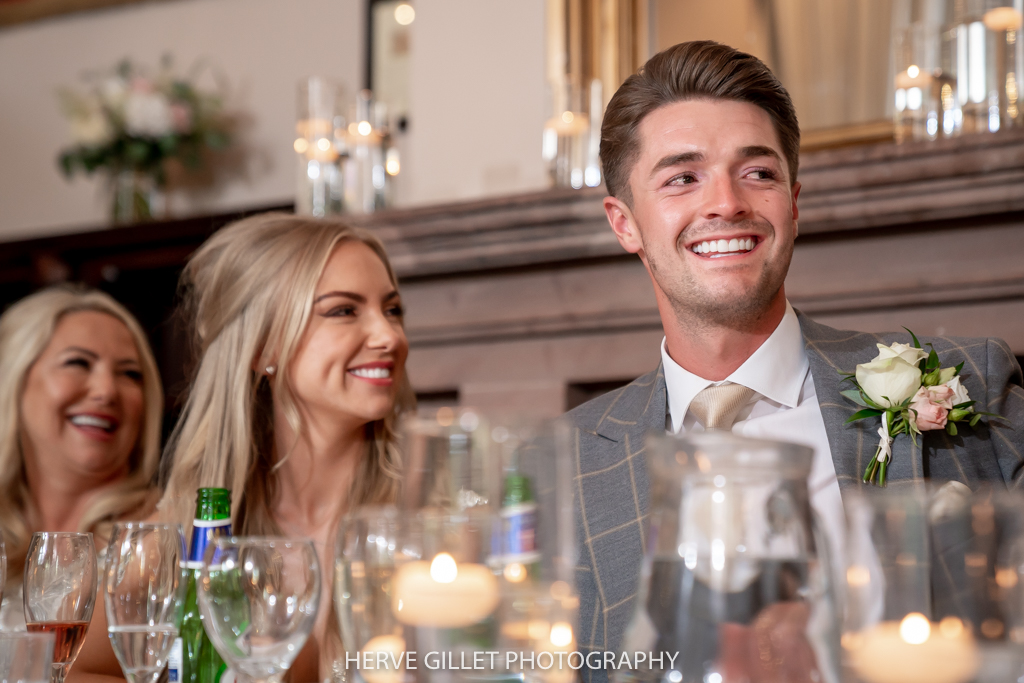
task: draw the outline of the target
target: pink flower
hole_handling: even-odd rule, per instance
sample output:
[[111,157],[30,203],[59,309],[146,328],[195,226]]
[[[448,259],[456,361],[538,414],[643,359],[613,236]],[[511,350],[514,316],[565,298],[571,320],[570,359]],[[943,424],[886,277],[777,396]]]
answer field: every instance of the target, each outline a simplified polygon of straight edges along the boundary
[[137,76],[132,79],[130,86],[133,91],[141,93],[152,93],[155,89],[151,81],[141,76]]
[[179,102],[175,102],[170,105],[170,111],[173,130],[181,135],[190,132],[192,125],[192,114],[190,108]]
[[952,406],[953,390],[945,385],[927,387],[922,386],[913,397],[909,407],[916,415],[916,426],[921,431],[943,429],[946,425],[948,413]]

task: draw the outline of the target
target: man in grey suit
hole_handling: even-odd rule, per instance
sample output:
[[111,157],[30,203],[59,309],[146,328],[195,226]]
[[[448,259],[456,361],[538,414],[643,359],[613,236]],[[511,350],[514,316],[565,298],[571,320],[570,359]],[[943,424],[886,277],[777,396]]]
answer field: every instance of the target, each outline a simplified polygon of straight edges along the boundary
[[[618,90],[610,102],[602,126],[601,157],[609,196],[603,201],[608,220],[623,248],[641,258],[651,277],[665,333],[658,369],[569,413],[577,434],[577,504],[581,559],[576,573],[580,600],[578,642],[582,651],[617,650],[635,607],[648,503],[648,480],[643,458],[645,434],[661,430],[683,432],[722,427],[744,435],[802,441],[816,449],[810,483],[813,504],[829,533],[843,529],[842,492],[857,485],[879,442],[875,421],[842,424],[859,408],[840,395],[840,374],[876,357],[876,345],[910,341],[906,333],[880,335],[834,330],[793,311],[786,300],[784,285],[797,233],[799,127],[788,93],[760,60],[722,45],[704,41],[680,44],[655,56]],[[920,446],[906,436],[895,440],[888,477],[891,486],[926,478],[958,481],[969,486],[986,479],[1017,486],[1024,475],[1024,430],[1015,430],[1024,417],[1021,371],[1007,345],[999,339],[929,338],[945,368],[964,362],[962,381],[978,408],[1007,418],[952,436],[941,430],[925,432]],[[705,399],[716,392],[729,395],[730,409],[711,415]],[[608,671],[583,669],[585,680],[605,680]]]

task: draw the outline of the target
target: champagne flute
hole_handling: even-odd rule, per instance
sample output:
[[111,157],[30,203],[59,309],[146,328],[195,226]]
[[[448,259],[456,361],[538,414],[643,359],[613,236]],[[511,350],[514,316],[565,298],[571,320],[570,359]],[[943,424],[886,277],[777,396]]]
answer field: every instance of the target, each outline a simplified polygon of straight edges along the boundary
[[108,549],[103,589],[111,645],[129,683],[155,683],[164,667],[177,635],[186,586],[185,551],[183,535],[179,525],[129,522],[115,524]]
[[283,677],[301,650],[313,628],[319,607],[321,586],[319,562],[312,541],[299,539],[252,537],[222,538],[208,546],[198,585],[198,600],[205,626],[214,646],[235,673],[248,680],[275,682]]
[[93,535],[88,533],[54,532],[36,532],[31,539],[24,570],[23,595],[27,629],[31,632],[53,632],[55,639],[51,683],[61,683],[78,655],[85,638],[92,615],[97,589],[97,563]]

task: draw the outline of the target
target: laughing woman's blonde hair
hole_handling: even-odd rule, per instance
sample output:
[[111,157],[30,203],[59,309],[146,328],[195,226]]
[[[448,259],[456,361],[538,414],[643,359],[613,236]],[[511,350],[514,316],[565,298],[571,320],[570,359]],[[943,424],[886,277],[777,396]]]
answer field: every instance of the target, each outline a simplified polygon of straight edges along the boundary
[[19,577],[32,532],[25,519],[33,504],[26,479],[20,432],[20,414],[21,398],[30,369],[48,344],[60,320],[68,314],[86,311],[105,313],[123,323],[133,338],[139,357],[142,376],[144,411],[139,437],[129,457],[128,475],[105,490],[93,500],[81,519],[79,530],[93,532],[102,537],[108,535],[110,523],[131,514],[145,516],[151,512],[155,494],[155,477],[159,463],[163,402],[163,395],[158,369],[144,332],[134,317],[120,304],[103,292],[72,287],[55,287],[32,294],[11,306],[0,318],[0,526],[6,547],[9,576]]
[[[397,289],[397,282],[381,242],[369,232],[335,222],[283,214],[263,214],[230,224],[210,238],[189,261],[182,278],[186,319],[194,326],[193,344],[198,363],[184,409],[167,446],[166,492],[160,504],[162,515],[190,529],[198,487],[222,487],[232,490],[232,524],[236,534],[269,535],[282,533],[272,515],[277,483],[272,427],[273,397],[277,398],[292,429],[298,436],[306,432],[290,386],[288,369],[311,317],[315,287],[335,247],[343,241],[361,241],[378,255]],[[352,484],[348,505],[390,502],[396,497],[399,459],[395,428],[399,413],[412,404],[412,393],[406,376],[400,377],[398,400],[388,417],[365,425],[366,454]],[[265,372],[273,362],[275,373]]]

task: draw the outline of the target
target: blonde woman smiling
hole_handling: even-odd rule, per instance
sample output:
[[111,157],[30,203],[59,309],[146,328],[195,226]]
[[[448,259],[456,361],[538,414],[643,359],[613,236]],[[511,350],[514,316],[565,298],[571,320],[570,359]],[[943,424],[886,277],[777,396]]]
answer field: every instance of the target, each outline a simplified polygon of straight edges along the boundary
[[[67,288],[56,288],[41,291],[16,303],[0,317],[0,523],[8,558],[8,579],[1,612],[4,629],[24,629],[20,580],[29,541],[34,531],[90,531],[96,534],[97,546],[103,550],[111,521],[149,516],[157,499],[154,481],[158,466],[163,400],[159,374],[144,333],[131,314],[105,293]],[[93,623],[88,636],[89,649],[111,674],[121,674],[107,639],[105,623]],[[79,658],[68,680],[72,681],[82,664]],[[102,604],[93,614],[103,616]]]
[[331,544],[338,519],[352,505],[392,501],[397,490],[394,424],[400,411],[412,403],[404,366],[408,350],[397,283],[381,243],[369,233],[333,222],[270,213],[236,222],[217,233],[193,256],[183,276],[199,362],[185,408],[168,447],[170,469],[160,514],[190,529],[197,488],[214,486],[232,489],[232,529],[239,534],[311,537],[317,546],[324,578],[323,600],[315,633],[291,669],[291,681],[314,681],[333,677],[333,663],[340,653],[336,622],[330,607]]

